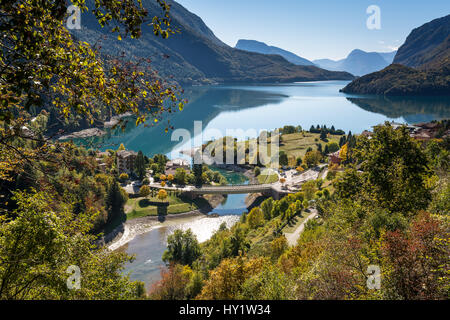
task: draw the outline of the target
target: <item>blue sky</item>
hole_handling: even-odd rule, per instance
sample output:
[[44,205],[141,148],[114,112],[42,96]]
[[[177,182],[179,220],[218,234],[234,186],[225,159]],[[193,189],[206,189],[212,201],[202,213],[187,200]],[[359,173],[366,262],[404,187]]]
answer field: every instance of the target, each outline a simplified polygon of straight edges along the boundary
[[[411,30],[436,18],[450,14],[450,0],[316,0],[311,1],[301,0],[176,0],[182,5],[202,18],[220,40],[234,47],[238,39],[255,39],[291,51],[310,60],[323,58],[340,59],[346,57],[350,51],[356,48],[368,51],[388,52],[400,46],[404,41]],[[381,13],[381,30],[369,30],[366,26],[368,15],[365,10],[371,5],[376,5],[380,7]]]

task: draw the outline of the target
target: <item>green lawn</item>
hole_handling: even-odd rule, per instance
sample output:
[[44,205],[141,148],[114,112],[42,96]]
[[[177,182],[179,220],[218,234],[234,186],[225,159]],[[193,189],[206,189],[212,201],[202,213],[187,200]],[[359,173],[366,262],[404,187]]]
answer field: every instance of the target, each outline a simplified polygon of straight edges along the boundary
[[321,143],[324,150],[326,143],[333,141],[339,143],[340,135],[328,135],[328,142],[325,142],[319,139],[321,134],[315,133],[304,132],[302,133],[298,133],[288,134],[282,135],[282,138],[280,142],[280,151],[284,151],[288,156],[295,159],[299,157],[303,158],[306,153],[306,151],[310,146],[313,150],[317,150],[317,143]]
[[261,184],[268,184],[273,183],[278,181],[278,175],[275,173],[270,175],[265,175],[261,174],[258,176],[257,177],[258,182]]
[[127,220],[152,215],[150,216],[155,216],[159,214],[174,214],[187,212],[198,209],[201,206],[206,204],[206,200],[202,198],[199,198],[192,200],[185,198],[181,198],[171,195],[163,202],[154,197],[141,198],[143,197],[129,199],[125,206],[125,212],[127,216]]

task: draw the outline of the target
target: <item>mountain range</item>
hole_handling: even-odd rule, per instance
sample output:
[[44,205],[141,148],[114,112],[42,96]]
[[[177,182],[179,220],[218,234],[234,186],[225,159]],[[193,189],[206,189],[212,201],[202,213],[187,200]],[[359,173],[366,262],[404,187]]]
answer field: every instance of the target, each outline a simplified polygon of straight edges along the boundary
[[[178,31],[167,39],[154,37],[152,27],[144,25],[142,29],[142,36],[138,39],[125,38],[121,41],[117,40],[117,35],[110,32],[110,28],[101,28],[92,13],[88,12],[81,14],[81,30],[72,30],[75,37],[90,44],[101,42],[101,55],[115,57],[123,55],[127,59],[134,60],[142,58],[151,59],[151,65],[163,79],[172,79],[181,84],[194,84],[262,82],[281,82],[331,80],[350,80],[354,78],[350,73],[330,71],[311,65],[295,65],[278,55],[268,55],[241,50],[230,47],[217,38],[200,17],[190,12],[175,1],[167,0],[170,5],[171,27]],[[143,5],[149,12],[150,16],[160,14],[161,10],[156,1],[152,0],[142,0]],[[86,5],[91,9],[95,6],[94,0],[87,0]]]
[[450,14],[444,17],[436,19],[415,29],[410,33],[405,42],[399,49],[394,59],[393,64],[380,71],[366,75],[353,81],[343,88],[341,92],[350,93],[394,95],[450,95]]
[[397,51],[384,53],[378,52],[366,52],[355,48],[345,59],[338,60],[322,59],[314,60],[313,63],[318,66],[325,69],[335,71],[346,71],[353,74],[353,75],[360,76],[376,71],[380,70],[391,64]]
[[236,50],[237,49],[264,54],[269,54],[280,55],[288,61],[294,64],[299,65],[309,65],[313,67],[314,63],[293,53],[283,49],[274,46],[270,46],[264,43],[265,42],[261,42],[254,40],[250,40],[240,39],[235,46]]

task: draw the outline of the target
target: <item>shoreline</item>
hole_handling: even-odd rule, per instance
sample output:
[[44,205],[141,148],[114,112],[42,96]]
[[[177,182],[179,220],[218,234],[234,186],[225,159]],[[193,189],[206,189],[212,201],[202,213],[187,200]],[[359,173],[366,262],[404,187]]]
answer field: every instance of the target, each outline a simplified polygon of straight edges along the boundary
[[121,247],[131,241],[137,236],[172,223],[182,219],[193,219],[208,216],[206,210],[217,207],[222,202],[224,198],[222,195],[216,195],[207,200],[211,207],[207,208],[201,208],[183,213],[173,214],[169,214],[165,216],[147,216],[125,221],[108,234],[102,237],[103,238],[99,241],[110,250],[113,251]]

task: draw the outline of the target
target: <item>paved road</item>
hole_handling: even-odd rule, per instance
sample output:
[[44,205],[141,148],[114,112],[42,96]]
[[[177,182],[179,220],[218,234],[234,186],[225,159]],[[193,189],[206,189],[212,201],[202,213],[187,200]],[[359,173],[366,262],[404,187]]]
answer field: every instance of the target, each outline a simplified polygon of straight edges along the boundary
[[295,246],[300,235],[303,232],[305,224],[311,219],[315,217],[318,213],[316,209],[310,209],[311,213],[310,214],[297,228],[293,233],[285,233],[285,236],[290,246]]

